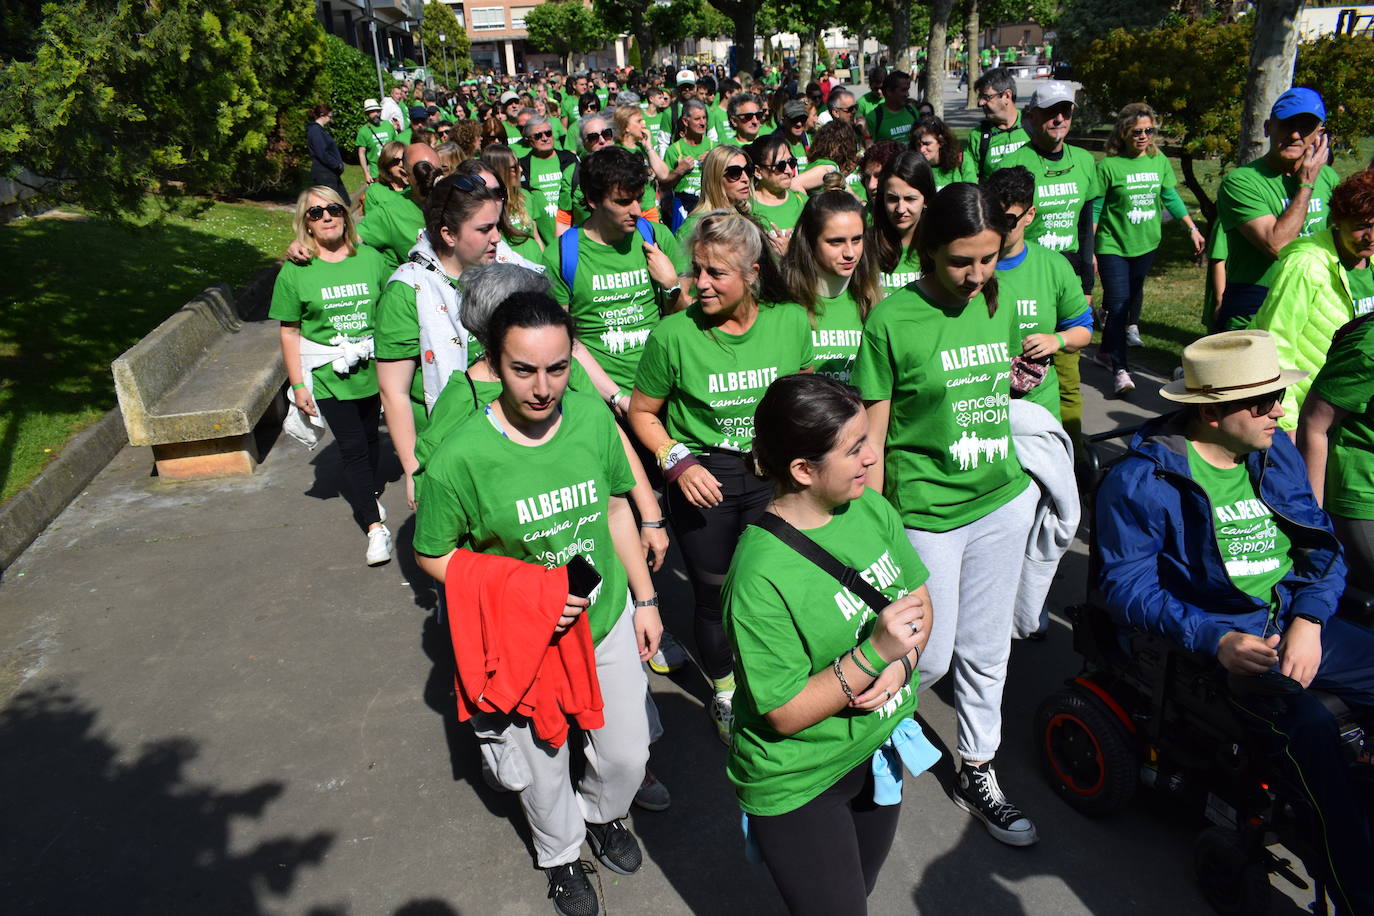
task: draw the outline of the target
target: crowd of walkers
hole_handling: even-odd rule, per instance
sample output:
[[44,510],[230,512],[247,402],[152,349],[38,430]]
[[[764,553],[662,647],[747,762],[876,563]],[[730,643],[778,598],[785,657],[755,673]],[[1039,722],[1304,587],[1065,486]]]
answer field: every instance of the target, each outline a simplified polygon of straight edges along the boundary
[[[441,612],[452,636],[460,717],[473,724],[489,782],[518,795],[558,913],[598,912],[583,841],[605,869],[631,875],[643,858],[625,819],[632,804],[661,811],[672,797],[646,766],[661,728],[645,674],[696,665],[710,688],[709,710],[743,814],[746,835],[793,913],[862,913],[896,832],[902,767],[918,774],[939,756],[913,719],[920,692],[951,675],[961,764],[953,800],[1009,846],[1037,843],[1037,826],[1002,790],[997,773],[1003,691],[1013,636],[1044,637],[1044,596],[1062,550],[1037,551],[1055,525],[1077,526],[1074,445],[1082,424],[1078,354],[1102,325],[1098,354],[1122,396],[1134,388],[1127,353],[1139,340],[1143,291],[1168,213],[1223,269],[1211,325],[1269,329],[1285,367],[1317,376],[1264,403],[1301,445],[1312,487],[1335,520],[1352,578],[1368,585],[1374,568],[1374,331],[1347,323],[1374,307],[1374,171],[1338,182],[1327,162],[1323,99],[1309,88],[1284,92],[1268,120],[1269,153],[1222,181],[1219,228],[1210,245],[1182,203],[1158,138],[1166,126],[1146,103],[1124,105],[1101,160],[1067,141],[1077,108],[1070,85],[1042,80],[1021,109],[1010,71],[992,68],[974,82],[985,118],[963,143],[911,93],[909,74],[876,68],[862,97],[831,81],[807,86],[683,70],[673,78],[607,73],[435,90],[397,86],[386,100],[368,100],[355,149],[366,184],[350,197],[324,105],[310,111],[316,185],[299,195],[293,239],[272,299],[294,402],[287,429],[313,448],[327,426],[343,459],[342,491],[367,540],[366,563],[385,564],[395,549],[379,495],[380,416],[400,463],[419,565],[440,585]],[[679,548],[693,592],[691,652],[664,629],[655,581],[671,539]],[[586,759],[574,784],[570,754]]]

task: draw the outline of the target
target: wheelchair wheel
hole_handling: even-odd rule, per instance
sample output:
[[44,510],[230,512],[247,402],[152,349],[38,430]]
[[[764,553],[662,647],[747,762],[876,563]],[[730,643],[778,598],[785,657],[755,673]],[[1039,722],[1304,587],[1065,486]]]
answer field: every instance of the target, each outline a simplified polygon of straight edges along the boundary
[[1244,846],[1235,831],[1213,825],[1199,835],[1194,846],[1194,871],[1202,893],[1214,910],[1223,916],[1261,916],[1268,911],[1271,897],[1270,886],[1266,869]]
[[1132,797],[1138,778],[1138,759],[1132,740],[1124,725],[1096,700],[1073,688],[1066,688],[1048,697],[1037,710],[1034,724],[1043,770],[1050,784],[1069,805],[1089,816],[1104,816],[1121,811]]

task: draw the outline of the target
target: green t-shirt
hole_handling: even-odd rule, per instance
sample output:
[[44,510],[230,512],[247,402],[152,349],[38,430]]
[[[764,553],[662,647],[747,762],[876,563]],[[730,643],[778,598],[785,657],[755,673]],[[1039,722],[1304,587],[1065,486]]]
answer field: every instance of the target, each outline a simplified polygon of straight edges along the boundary
[[523,138],[519,127],[512,121],[502,121],[506,136],[509,141],[519,141]]
[[852,381],[866,401],[892,401],[885,447],[884,493],[900,512],[905,526],[934,532],[948,531],[983,517],[1014,499],[1028,484],[1011,439],[1009,415],[1010,393],[1009,369],[1013,341],[1019,353],[1016,310],[1003,304],[992,317],[981,294],[962,307],[943,306],[931,300],[914,284],[890,295],[876,306],[867,321]]
[[689,156],[695,158],[695,163],[691,170],[681,177],[674,189],[675,193],[701,195],[701,163],[704,157],[715,145],[705,138],[700,145],[692,145],[684,138],[679,138],[671,143],[663,157],[666,166],[671,170],[675,169],[680,160]]
[[[1012,126],[1005,129],[994,127],[988,122],[975,126],[966,139],[965,160],[972,163],[974,171],[980,179],[1000,167],[1002,160],[1029,142],[1029,136],[1023,128],[1019,111]],[[986,153],[984,153],[984,130],[987,130]]]
[[[1089,309],[1079,279],[1066,258],[1035,243],[1026,242],[1025,258],[1014,264],[1008,259],[999,263],[997,272],[999,307],[1015,307],[1018,318],[1018,333],[1021,340],[1033,333],[1054,333],[1066,322],[1082,317]],[[1052,360],[1042,382],[1025,395],[1025,400],[1040,404],[1061,420],[1059,380]],[[1020,346],[1015,346],[1014,353],[1020,353]]]
[[713,447],[747,453],[752,446],[754,410],[769,384],[779,376],[793,374],[811,365],[813,360],[809,322],[805,310],[791,304],[761,304],[753,325],[743,334],[729,334],[712,327],[697,302],[664,319],[649,336],[639,363],[634,387],[649,397],[667,400],[666,426],[668,434],[696,452]]
[[[285,322],[299,322],[302,336],[307,340],[327,345],[338,335],[357,341],[372,334],[377,300],[390,271],[381,253],[365,245],[359,245],[354,255],[337,262],[328,262],[316,257],[304,266],[285,261],[275,282],[268,317]],[[316,399],[333,397],[342,400],[358,399],[378,394],[375,365],[370,359],[359,363],[347,374],[339,375],[329,363],[313,370],[313,392]]]
[[861,342],[863,323],[859,315],[858,305],[850,289],[846,288],[840,295],[832,298],[820,297],[817,301],[815,326],[811,331],[812,345],[815,356],[814,368],[817,373],[833,377],[841,381],[849,382]]
[[[863,176],[858,170],[854,170],[844,176],[845,188],[855,195],[861,201],[867,201],[867,192],[863,185]],[[838,164],[831,159],[819,159],[811,161],[808,171],[818,168],[823,169],[825,174],[839,170]],[[825,190],[823,183],[809,190],[809,196],[814,196]]]
[[666,109],[659,112],[651,114],[646,111],[644,115],[644,122],[650,133],[652,145],[660,154],[667,149],[672,140],[672,131],[669,116],[670,112]]
[[952,183],[961,182],[977,183],[978,177],[974,164],[966,152],[961,160],[959,165],[949,170],[937,168],[932,168],[934,183],[937,191]]
[[560,111],[563,117],[567,118],[568,126],[573,124],[579,119],[578,109],[580,96],[575,93],[569,92],[563,99],[560,105]]
[[[634,383],[636,370],[647,337],[660,320],[659,293],[651,280],[640,234],[633,230],[613,245],[600,244],[579,230],[577,271],[571,291],[564,281],[561,269],[561,243],[546,248],[543,261],[552,286],[551,295],[569,310],[576,322],[578,337],[612,379],[627,392]],[[656,244],[672,261],[679,273],[686,271],[688,263],[671,232],[660,223],[651,223]]]
[[365,215],[356,228],[361,240],[381,253],[389,266],[394,268],[408,259],[410,250],[414,247],[424,227],[424,214],[410,197],[408,190],[394,190],[378,182],[368,186],[365,196]]
[[1374,269],[1368,267],[1362,268],[1345,270],[1351,289],[1354,316],[1358,317],[1374,310]]
[[603,577],[587,612],[594,642],[601,641],[620,617],[627,603],[627,576],[613,548],[608,521],[609,499],[632,490],[634,479],[612,414],[592,397],[568,392],[562,400],[562,421],[550,438],[539,446],[520,446],[494,427],[484,411],[469,417],[438,447],[428,462],[415,526],[414,549],[423,555],[442,557],[457,546],[552,567],[565,565],[580,553]]
[[914,244],[904,251],[893,272],[889,273],[880,273],[879,282],[884,295],[887,296],[917,280],[921,275],[919,256]]
[[783,203],[775,205],[765,204],[756,197],[752,200],[751,211],[757,221],[770,231],[782,232],[796,228],[808,197],[801,192],[789,190]]
[[730,127],[728,115],[725,109],[712,105],[708,110],[708,127],[706,138],[712,146],[729,143],[733,143],[734,133]]
[[1205,491],[1212,505],[1215,538],[1229,578],[1238,589],[1274,606],[1273,590],[1291,568],[1291,541],[1276,523],[1269,507],[1261,500],[1244,464],[1231,469],[1217,468],[1200,457],[1189,441],[1188,460],[1191,476]]
[[1097,168],[1104,199],[1097,232],[1095,247],[1096,253],[1135,257],[1151,252],[1159,247],[1161,236],[1162,191],[1177,187],[1172,165],[1163,153],[1151,156],[1143,155],[1131,158],[1120,156],[1108,156],[1098,162]]
[[[876,616],[860,598],[771,534],[751,524],[741,536],[722,590],[724,628],[735,650],[737,686],[734,702],[734,727],[727,772],[744,812],[761,816],[781,814],[807,803],[873,754],[901,722],[915,713],[917,680],[901,688],[888,703],[869,712],[846,708],[788,737],[775,731],[763,717],[796,697],[813,674],[831,667],[833,661],[871,633]],[[866,490],[858,499],[837,508],[829,523],[804,534],[861,575],[891,601],[917,590],[929,574],[909,543],[896,512],[874,491]]]
[[869,112],[884,102],[884,98],[883,93],[871,90],[857,99],[857,112],[860,117],[866,118]]
[[379,168],[378,164],[381,151],[384,145],[395,138],[396,132],[394,125],[384,120],[374,126],[370,121],[365,121],[358,129],[355,140],[355,146],[364,149],[366,158],[372,177],[377,177],[379,173]]
[[[1244,223],[1268,215],[1277,217],[1284,212],[1301,182],[1299,176],[1279,174],[1262,158],[1236,168],[1223,177],[1217,196],[1218,219],[1227,236],[1228,254],[1226,265],[1227,283],[1243,283],[1269,286],[1277,263],[1243,236],[1239,228]],[[1299,232],[1299,237],[1308,236],[1327,227],[1329,196],[1339,181],[1337,171],[1325,165],[1319,173],[1309,200],[1308,213]]]
[[802,142],[794,142],[789,144],[789,148],[791,155],[797,159],[797,173],[804,171],[808,165],[807,150],[807,145]]
[[885,104],[878,104],[864,116],[874,142],[892,140],[905,144],[909,140],[912,127],[919,119],[919,112],[914,104],[905,105],[902,110],[895,112],[888,109]]
[[[528,182],[531,188],[539,191],[545,196],[547,204],[553,205],[553,211],[549,215],[556,218],[556,215],[564,181],[565,169],[561,168],[559,156],[555,153],[544,158],[534,155],[530,155]],[[568,170],[570,174],[571,165]]]
[[[520,226],[523,230],[536,232],[546,247],[557,239],[556,220],[556,207],[550,207],[548,200],[542,191],[522,188],[520,188],[526,213],[530,220]],[[539,257],[531,259],[538,262]]]
[[1374,519],[1374,323],[1365,319],[1332,345],[1325,364],[1312,384],[1308,397],[1316,396],[1349,413],[1331,434],[1323,506],[1330,513],[1353,519]]
[[1055,251],[1077,251],[1079,246],[1078,231],[1081,212],[1086,203],[1102,195],[1096,163],[1092,154],[1083,149],[1065,144],[1060,160],[1047,159],[1028,143],[1001,160],[1000,167],[1005,168],[1020,164],[1029,169],[1036,182],[1035,203],[1037,211],[1035,219],[1026,229],[1025,238]]
[[[379,360],[420,359],[420,336],[416,292],[414,287],[403,281],[387,282],[379,302],[374,339],[375,355]],[[423,431],[428,422],[424,393],[422,369],[417,363],[409,394],[417,434]],[[457,281],[453,278],[445,277],[456,289]]]

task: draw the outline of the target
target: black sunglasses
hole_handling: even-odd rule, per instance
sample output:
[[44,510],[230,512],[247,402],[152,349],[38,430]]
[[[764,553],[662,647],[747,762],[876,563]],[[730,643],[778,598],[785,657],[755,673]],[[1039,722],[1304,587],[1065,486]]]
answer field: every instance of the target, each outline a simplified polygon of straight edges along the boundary
[[772,164],[763,166],[771,171],[780,172],[797,169],[798,164],[798,159],[794,157],[778,160]]
[[1226,405],[1232,412],[1247,410],[1252,417],[1257,419],[1266,416],[1272,412],[1277,404],[1281,402],[1287,389],[1280,389],[1277,391],[1268,393],[1243,400],[1231,402]]
[[386,162],[382,163],[383,167],[392,168],[403,163],[403,157],[396,157]]
[[591,132],[583,136],[584,144],[589,146],[599,138],[606,141],[612,140],[614,133],[613,128],[609,127],[597,132]]
[[331,203],[325,206],[315,206],[308,208],[305,212],[307,219],[312,222],[322,220],[326,212],[331,216],[335,218],[342,218],[346,211],[341,204]]
[[723,171],[723,176],[725,180],[733,182],[738,180],[746,174],[752,178],[755,173],[755,166],[751,163],[748,164],[727,166]]
[[788,123],[792,125],[804,124],[809,119],[809,115],[801,115],[788,119]]
[[761,119],[761,112],[757,111],[752,112],[739,112],[734,116],[737,120],[746,121],[757,121]]
[[[448,190],[439,212],[446,210],[452,195],[455,190],[469,193],[489,187],[480,175],[472,175],[461,174],[451,176],[447,179],[449,183]],[[491,190],[504,204],[506,200],[506,191],[499,183]]]
[[1151,127],[1149,128],[1140,128],[1132,129],[1130,133],[1132,137],[1144,137],[1153,136],[1157,132],[1155,128]]
[[553,137],[553,130],[544,130],[546,131],[541,131],[530,134],[530,140],[538,140],[549,139]]
[[845,107],[836,107],[831,110],[835,113],[853,114],[857,108],[857,104]]

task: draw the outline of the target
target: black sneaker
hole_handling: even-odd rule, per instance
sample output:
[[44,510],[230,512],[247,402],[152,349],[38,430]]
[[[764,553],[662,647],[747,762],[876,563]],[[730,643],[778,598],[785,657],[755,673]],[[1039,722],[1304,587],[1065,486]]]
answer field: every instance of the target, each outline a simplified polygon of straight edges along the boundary
[[586,823],[586,832],[589,845],[599,861],[612,871],[622,875],[632,875],[642,866],[642,855],[637,840],[620,819],[606,824]]
[[553,901],[555,910],[561,916],[596,916],[600,912],[597,894],[586,877],[593,872],[592,866],[583,860],[569,863],[544,869],[549,881],[548,897]]
[[1038,837],[1034,824],[1007,800],[1000,787],[991,760],[976,767],[966,763],[961,767],[954,795],[955,803],[982,821],[991,835],[1003,843],[1013,846],[1028,846],[1037,843]]

